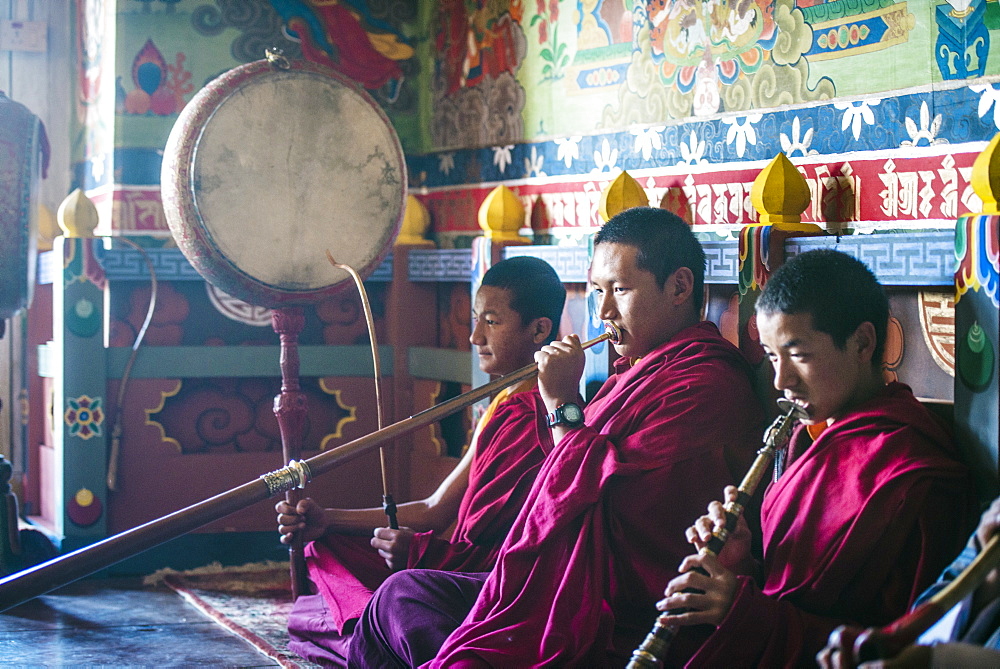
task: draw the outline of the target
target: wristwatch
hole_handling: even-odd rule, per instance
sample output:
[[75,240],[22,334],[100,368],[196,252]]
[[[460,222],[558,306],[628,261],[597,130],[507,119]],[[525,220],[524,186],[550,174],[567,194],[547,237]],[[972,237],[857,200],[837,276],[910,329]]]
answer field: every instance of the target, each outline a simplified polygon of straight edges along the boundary
[[569,428],[576,428],[584,424],[584,417],[582,409],[576,403],[566,403],[559,406],[552,412],[547,415],[547,423],[549,427],[562,426]]

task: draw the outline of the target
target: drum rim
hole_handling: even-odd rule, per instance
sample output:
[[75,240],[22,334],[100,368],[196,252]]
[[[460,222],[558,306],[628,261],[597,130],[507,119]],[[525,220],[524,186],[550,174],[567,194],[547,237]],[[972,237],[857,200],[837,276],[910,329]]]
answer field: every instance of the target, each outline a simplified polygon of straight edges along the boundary
[[[204,279],[219,289],[251,304],[268,308],[312,304],[350,286],[350,277],[345,274],[343,279],[319,288],[293,289],[271,285],[248,274],[221,251],[213,240],[195,203],[194,192],[191,186],[193,161],[199,138],[212,117],[228,99],[246,85],[275,72],[275,65],[264,59],[236,67],[215,78],[199,91],[182,111],[172,129],[165,146],[161,172],[161,196],[168,225],[180,250]],[[392,155],[400,169],[399,208],[386,242],[366,267],[354,267],[362,277],[367,277],[381,264],[390,252],[399,233],[405,213],[408,178],[405,157],[395,129],[384,111],[373,98],[353,81],[336,71],[311,61],[289,61],[287,70],[283,68],[278,72],[303,72],[333,79],[359,96],[377,115],[390,131]]]

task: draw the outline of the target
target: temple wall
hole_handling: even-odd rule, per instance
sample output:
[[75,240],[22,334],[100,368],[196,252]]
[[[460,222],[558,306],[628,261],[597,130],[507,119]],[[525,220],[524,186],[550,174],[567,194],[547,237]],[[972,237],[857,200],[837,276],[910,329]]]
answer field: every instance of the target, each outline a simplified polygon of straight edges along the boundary
[[[812,198],[801,218],[831,235],[821,243],[848,246],[889,283],[894,323],[886,374],[911,384],[919,396],[949,402],[956,398],[956,342],[966,341],[975,319],[956,328],[954,271],[975,252],[956,247],[955,219],[984,209],[972,185],[972,162],[1000,128],[1000,57],[989,48],[1000,27],[1000,4],[984,1],[939,3],[883,0],[708,2],[635,2],[631,0],[516,0],[485,3],[410,1],[323,3],[268,0],[77,0],[71,3],[73,96],[68,130],[72,183],[85,189],[100,211],[99,233],[129,235],[183,275],[184,263],[172,246],[160,198],[160,168],[165,140],[183,107],[206,82],[237,65],[261,58],[269,45],[334,66],[360,83],[391,118],[406,153],[410,190],[430,212],[429,238],[441,253],[458,252],[465,275],[440,274],[429,284],[374,288],[380,327],[390,329],[386,342],[420,369],[438,348],[468,357],[469,252],[481,234],[476,216],[488,192],[502,183],[525,204],[524,235],[556,266],[572,290],[566,332],[595,328],[584,298],[588,235],[597,229],[600,192],[624,169],[638,180],[652,203],[684,215],[711,251],[708,317],[741,346],[747,343],[746,274],[766,265],[766,254],[742,248],[741,235],[760,218],[750,198],[752,182],[779,151],[787,154],[802,175]],[[265,313],[218,297],[196,275],[167,280],[149,348],[159,350],[129,395],[132,448],[151,443],[156,457],[188,456],[218,463],[218,451],[252,452],[229,478],[277,464],[271,419],[262,413],[250,445],[222,434],[215,445],[179,443],[149,411],[173,413],[179,427],[204,413],[181,402],[186,394],[251,404],[272,394],[244,359],[232,387],[208,382],[242,347],[277,356]],[[88,479],[48,506],[82,542],[172,509],[129,507],[100,486],[105,458],[95,456]],[[145,277],[121,274],[107,280],[107,333],[107,362],[99,371],[106,411],[113,411],[122,366],[148,297]],[[453,446],[442,435],[428,434],[415,451],[424,455],[396,459],[394,475],[407,495],[424,494],[447,467]],[[321,305],[309,313],[305,347],[351,347],[363,339],[357,304]],[[371,408],[361,380],[332,375],[326,361],[307,371],[320,403],[341,390],[341,410]],[[425,378],[409,370],[406,390],[417,410],[479,381],[474,373]],[[988,423],[976,452],[989,487],[996,481],[996,402],[969,419]],[[82,488],[105,502],[99,525],[76,523],[67,515]],[[154,490],[141,450],[122,452],[130,487]],[[996,287],[964,286],[981,301],[996,362]],[[398,317],[394,331],[385,317],[404,303],[421,316],[420,342],[395,340],[417,316]],[[208,362],[183,380],[171,375],[171,348]],[[213,530],[267,530],[273,522],[259,515],[213,526]],[[332,493],[331,503],[374,503],[371,491],[348,487]],[[193,465],[183,500],[194,499],[213,483]],[[58,399],[54,429],[68,430],[65,401]],[[71,287],[56,262],[50,280]],[[372,427],[369,415],[343,433]],[[996,372],[984,384],[996,397]],[[599,381],[607,360],[595,366],[593,381]]]

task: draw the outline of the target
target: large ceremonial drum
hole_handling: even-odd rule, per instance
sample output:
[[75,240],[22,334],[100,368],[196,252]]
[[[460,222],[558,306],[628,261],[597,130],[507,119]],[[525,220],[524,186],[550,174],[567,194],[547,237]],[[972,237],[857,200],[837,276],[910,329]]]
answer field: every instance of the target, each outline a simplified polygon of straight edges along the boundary
[[22,105],[13,101],[0,92],[0,320],[9,318],[30,304],[35,283],[37,238],[38,190],[41,176],[43,131],[39,119]]
[[337,73],[313,63],[279,58],[248,63],[221,75],[196,94],[177,119],[166,144],[161,177],[163,203],[168,224],[182,252],[201,275],[214,286],[246,302],[272,308],[312,303],[350,283],[349,273],[333,267],[326,258],[327,248],[337,262],[349,265],[365,277],[381,262],[397,235],[405,202],[406,169],[399,141],[385,114],[366,93]]

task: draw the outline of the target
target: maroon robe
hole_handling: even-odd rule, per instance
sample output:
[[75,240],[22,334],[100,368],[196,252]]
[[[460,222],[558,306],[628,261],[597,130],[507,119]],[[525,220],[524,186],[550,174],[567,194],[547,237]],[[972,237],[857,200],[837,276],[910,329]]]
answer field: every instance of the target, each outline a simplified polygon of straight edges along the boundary
[[903,384],[891,383],[875,397],[825,429],[813,443],[801,426],[792,437],[786,471],[766,492],[762,508],[765,580],[762,589],[747,577],[740,577],[735,603],[727,617],[689,663],[690,667],[739,666],[815,666],[814,657],[837,625],[850,622],[863,627],[884,625],[900,616],[960,550],[976,516],[974,487],[967,468],[958,462],[952,439]]
[[[485,571],[492,568],[501,544],[521,508],[545,456],[552,448],[551,432],[545,424],[546,411],[536,386],[527,391],[513,393],[499,405],[477,437],[476,452],[470,465],[468,486],[461,502],[457,524],[449,542],[429,532],[415,534],[411,544],[407,568],[426,568],[459,571]],[[359,617],[374,591],[391,573],[383,560],[370,545],[370,538],[332,534],[307,545],[305,550],[310,576],[325,601],[330,621],[338,632],[343,632],[345,623]]]
[[586,409],[586,425],[567,434],[544,463],[526,503],[502,549],[497,563],[464,623],[452,633],[430,666],[601,666],[611,662],[621,666],[656,618],[655,604],[682,559],[693,551],[683,532],[724,486],[740,479],[760,444],[762,411],[752,391],[749,366],[739,351],[721,336],[713,323],[703,322],[682,331],[630,367],[625,359]]

